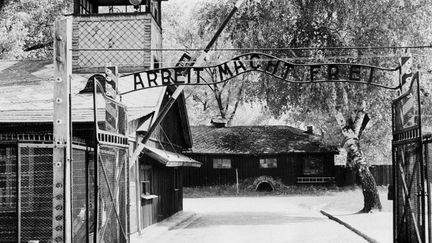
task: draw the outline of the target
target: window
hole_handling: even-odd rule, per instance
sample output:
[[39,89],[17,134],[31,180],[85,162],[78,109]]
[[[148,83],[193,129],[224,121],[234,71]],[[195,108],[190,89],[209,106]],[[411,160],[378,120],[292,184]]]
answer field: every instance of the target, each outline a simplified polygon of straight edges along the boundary
[[303,174],[306,175],[322,175],[324,172],[324,165],[322,160],[318,157],[306,157],[305,160],[303,167]]
[[141,194],[146,195],[150,195],[151,190],[150,187],[151,186],[150,181],[141,181]]
[[222,169],[230,169],[231,167],[231,160],[229,159],[213,159],[213,168]]
[[[137,13],[135,12],[144,13],[150,13],[151,11],[150,6],[151,8],[150,1],[148,0],[143,0],[140,5],[134,6],[129,4],[127,5],[119,5],[103,6],[99,6],[98,9],[98,13]],[[125,2],[129,3],[128,1]]]
[[91,1],[87,0],[80,0],[79,2],[78,9],[79,7],[79,12],[77,13],[82,14],[89,14],[93,13],[93,3],[92,5]]
[[277,168],[277,159],[275,158],[264,158],[260,159],[260,168]]
[[150,166],[143,166],[141,171],[142,171],[141,179],[142,177],[141,184],[141,195],[149,195],[152,193],[151,190],[151,183],[152,171]]

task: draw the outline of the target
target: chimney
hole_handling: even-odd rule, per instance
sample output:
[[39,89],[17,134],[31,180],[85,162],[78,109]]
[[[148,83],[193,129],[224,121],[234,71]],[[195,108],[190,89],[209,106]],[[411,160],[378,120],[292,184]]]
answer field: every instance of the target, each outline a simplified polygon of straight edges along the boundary
[[311,134],[313,134],[313,126],[307,126],[307,130],[306,133]]
[[226,127],[227,120],[220,117],[215,117],[217,118],[213,118],[211,119],[211,123],[214,127],[218,128],[221,128]]

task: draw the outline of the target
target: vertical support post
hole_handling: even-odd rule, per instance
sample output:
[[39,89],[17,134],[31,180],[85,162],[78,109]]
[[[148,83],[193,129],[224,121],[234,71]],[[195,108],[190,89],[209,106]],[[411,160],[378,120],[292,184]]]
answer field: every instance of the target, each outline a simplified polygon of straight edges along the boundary
[[[392,166],[393,196],[393,236],[394,242],[396,241],[398,234],[399,231],[398,226],[398,215],[397,206],[399,198],[398,192],[398,188],[399,184],[397,181],[397,172],[395,166],[396,168],[396,159],[397,155],[396,153],[396,149],[394,145],[392,145]],[[394,107],[392,107],[393,111],[391,116],[394,116]],[[392,120],[393,128],[394,126],[394,117]]]
[[420,167],[421,193],[420,197],[421,203],[421,231],[422,229],[421,237],[422,242],[425,242],[426,236],[426,199],[427,197],[425,187],[426,187],[425,183],[427,183],[427,179],[425,176],[425,170],[423,152],[423,144],[422,123],[421,108],[420,85],[420,74],[418,71],[412,78],[412,82],[416,82],[416,90],[417,100],[418,124],[418,130],[419,134],[418,143],[418,147],[419,151],[418,151]]
[[238,168],[235,169],[236,177],[236,191],[238,195],[239,193],[239,181],[238,172]]
[[90,223],[89,225],[90,217],[90,197],[89,199],[90,195],[89,190],[90,190],[89,183],[89,165],[90,167],[89,158],[89,149],[87,146],[86,150],[85,159],[85,184],[86,211],[86,217],[85,215],[86,223],[85,221],[86,229],[86,243],[89,243],[90,241],[89,237],[90,233]]
[[[141,231],[143,224],[143,223],[141,220],[141,208],[140,204],[141,200],[141,194],[139,173],[139,159],[132,159],[131,154],[130,152],[129,157],[129,158],[135,165],[134,171],[135,175],[135,185],[136,183],[135,190],[136,195],[135,199],[136,201],[137,215],[139,216],[135,216],[138,220],[138,232],[142,232]],[[130,147],[133,148],[129,151],[134,151],[132,150],[136,148],[135,144]]]
[[21,201],[22,203],[21,194],[22,190],[21,189],[21,148],[22,147],[18,146],[17,167],[17,242],[21,242]]
[[124,201],[126,202],[125,207],[123,210],[125,216],[125,227],[127,234],[127,242],[130,242],[130,217],[128,211],[129,213],[130,201],[130,197],[129,192],[130,194],[129,185],[129,154],[126,154],[127,157],[124,163],[125,163],[123,167],[125,171],[124,172],[124,182],[123,180],[124,186],[124,191],[125,189],[124,196]]
[[96,79],[94,79],[93,82],[93,101],[94,123],[94,176],[94,216],[94,225],[93,238],[93,242],[98,243],[99,241],[99,191],[98,158],[99,149],[98,136],[98,131],[97,108],[97,100],[96,102],[97,88]]
[[55,23],[54,44],[54,94],[53,135],[54,142],[53,155],[53,240],[56,242],[71,242],[72,233],[71,204],[71,140],[70,136],[71,130],[71,119],[70,86],[72,70],[72,21],[71,17],[57,19]]
[[427,221],[426,219],[427,225],[427,242],[432,243],[431,226],[431,218],[432,220],[431,213],[431,200],[430,195],[431,191],[428,170],[430,165],[428,164],[430,163],[429,156],[430,156],[428,147],[430,146],[428,142],[423,145],[424,147],[424,154],[425,162],[424,160],[425,168],[425,174],[426,190],[427,210]]

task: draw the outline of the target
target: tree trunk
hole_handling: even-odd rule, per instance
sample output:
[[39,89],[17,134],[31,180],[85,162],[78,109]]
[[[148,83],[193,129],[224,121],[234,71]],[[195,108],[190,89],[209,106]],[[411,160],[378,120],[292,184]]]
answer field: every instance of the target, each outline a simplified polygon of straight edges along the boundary
[[352,138],[346,141],[345,145],[347,152],[347,157],[348,164],[356,173],[359,176],[363,194],[364,198],[364,204],[363,209],[358,212],[360,213],[367,213],[374,209],[382,210],[382,206],[379,197],[375,180],[372,174],[369,169],[369,165],[367,164],[361,151],[358,139]]
[[357,114],[354,122],[349,122],[347,123],[340,111],[335,114],[335,117],[342,130],[345,140],[344,146],[347,152],[347,165],[356,172],[360,179],[364,200],[364,204],[363,209],[358,212],[361,213],[367,213],[374,209],[382,210],[382,206],[379,197],[375,180],[369,169],[369,165],[366,162],[360,147],[359,138],[369,119],[364,111],[363,107]]
[[367,213],[373,210],[374,209],[381,211],[382,207],[379,197],[375,180],[371,172],[370,171],[368,166],[360,166],[362,167],[358,169],[358,173],[360,177],[363,195],[364,197],[364,205],[363,209],[358,212],[360,213]]

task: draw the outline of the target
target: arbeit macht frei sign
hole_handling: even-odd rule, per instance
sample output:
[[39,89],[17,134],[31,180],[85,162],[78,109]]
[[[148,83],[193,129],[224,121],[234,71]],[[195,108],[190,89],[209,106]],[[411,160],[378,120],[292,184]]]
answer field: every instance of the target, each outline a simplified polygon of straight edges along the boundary
[[[247,53],[233,58],[230,60],[217,65],[202,67],[194,67],[186,68],[181,66],[170,68],[164,68],[144,71],[123,75],[122,77],[133,75],[134,89],[125,93],[148,88],[173,85],[205,85],[225,82],[235,77],[248,72],[262,72],[284,81],[295,83],[328,82],[334,81],[337,82],[347,81],[382,86],[377,82],[380,72],[387,71],[397,71],[400,67],[392,68],[387,68],[351,63],[326,63],[300,64],[286,61],[264,53]],[[211,82],[204,79],[204,74],[207,70],[211,73],[216,73],[216,80]],[[398,87],[386,87],[393,89]]]

